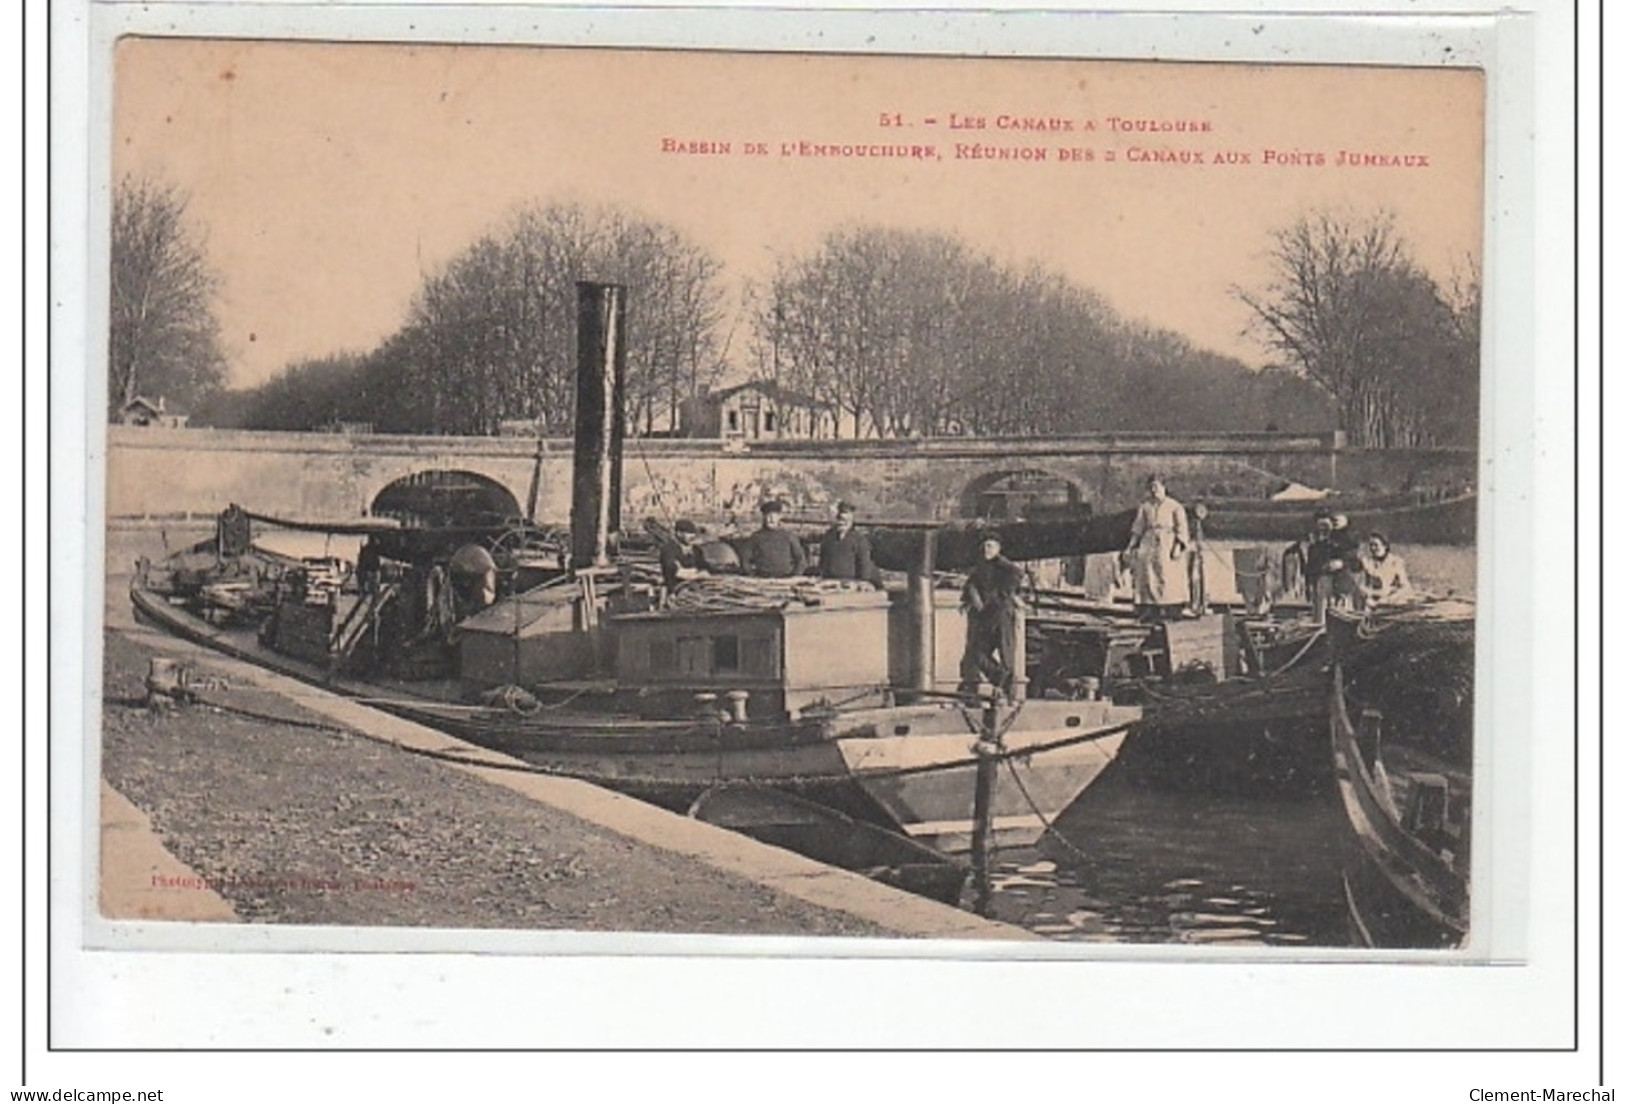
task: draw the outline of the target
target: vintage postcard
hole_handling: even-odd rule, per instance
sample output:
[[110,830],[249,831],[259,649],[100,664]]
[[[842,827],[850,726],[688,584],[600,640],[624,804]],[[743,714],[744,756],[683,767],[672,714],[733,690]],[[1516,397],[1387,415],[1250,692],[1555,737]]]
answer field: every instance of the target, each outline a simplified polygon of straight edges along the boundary
[[[24,731],[26,878],[50,911],[26,933],[25,1081],[138,1090],[155,1099],[182,1079],[266,1099],[354,1064],[374,1095],[437,1099],[466,1091],[470,1071],[401,1051],[729,1048],[715,1069],[649,1086],[753,1084],[758,1049],[977,1051],[915,1056],[908,1091],[1067,1090],[1281,1096],[1526,1090],[1483,1050],[1518,1048],[1521,1067],[1570,1070],[1586,1040],[1587,831],[1594,747],[1575,726],[1572,577],[1603,511],[1571,501],[1572,433],[1573,13],[1547,0],[1488,14],[1451,1],[1375,16],[1335,0],[1304,16],[1242,3],[1222,12],[865,10],[69,0],[52,5],[50,280],[50,390],[24,416],[49,431],[49,517],[18,522],[29,549],[48,530],[49,587],[28,582],[29,661],[50,664],[48,732]],[[634,1085],[640,1063],[552,1053],[543,1090]],[[819,1054],[819,1084],[886,1084],[869,1062]],[[277,1049],[394,1053],[303,1060]]]
[[58,822],[59,898],[62,1039],[260,1045],[1331,1046],[1523,1045],[1557,1036],[1548,976],[1555,801],[1534,786],[1564,764],[1531,707],[1543,661],[1524,536],[1536,527],[1532,368],[1550,355],[1533,322],[1531,42],[1518,20],[1395,21],[991,14],[741,13],[700,31],[693,15],[492,9],[481,23],[340,6],[286,24],[188,10],[178,22],[113,4],[92,21],[84,329],[86,500],[85,556],[84,733],[58,732],[52,765],[84,823]]
[[1490,937],[1472,841],[1489,830],[1474,787],[1477,596],[1486,81],[1478,67],[1227,64],[129,36],[112,53],[106,369],[106,576],[100,749],[99,921],[358,929],[828,937],[1135,949],[1485,954]]

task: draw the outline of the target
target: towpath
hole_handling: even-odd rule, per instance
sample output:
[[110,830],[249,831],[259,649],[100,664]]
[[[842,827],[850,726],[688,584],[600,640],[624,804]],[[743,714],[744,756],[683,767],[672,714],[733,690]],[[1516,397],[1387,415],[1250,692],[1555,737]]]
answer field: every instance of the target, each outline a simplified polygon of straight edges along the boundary
[[[515,761],[276,675],[238,664],[135,624],[109,600],[104,660],[102,912],[109,919],[230,920],[287,924],[721,934],[1022,939],[1026,934],[580,782],[517,770]],[[148,661],[156,655],[182,660],[204,676],[206,703],[153,711],[143,701]]]

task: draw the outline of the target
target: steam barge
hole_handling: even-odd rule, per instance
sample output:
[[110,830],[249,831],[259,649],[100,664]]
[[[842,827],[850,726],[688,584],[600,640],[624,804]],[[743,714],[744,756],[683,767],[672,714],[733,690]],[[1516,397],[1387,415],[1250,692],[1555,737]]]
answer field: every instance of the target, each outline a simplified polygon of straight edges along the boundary
[[[969,847],[980,810],[996,845],[1029,844],[1111,764],[1140,709],[1103,700],[1026,700],[1021,679],[1009,699],[979,701],[959,694],[957,671],[965,630],[955,594],[934,590],[936,533],[922,526],[904,589],[812,580],[697,579],[672,600],[612,553],[619,522],[625,299],[616,287],[582,284],[574,483],[567,569],[517,592],[519,547],[503,546],[514,526],[399,527],[373,518],[352,526],[316,523],[308,527],[366,537],[356,569],[270,557],[256,547],[252,527],[269,523],[235,508],[222,515],[215,537],[166,563],[141,565],[130,594],[139,616],[175,634],[554,771],[684,809],[716,787],[770,787],[828,802],[949,853]],[[1071,549],[1101,550],[1121,542],[1116,522],[1066,532]],[[997,765],[978,811],[978,769],[990,759]]]

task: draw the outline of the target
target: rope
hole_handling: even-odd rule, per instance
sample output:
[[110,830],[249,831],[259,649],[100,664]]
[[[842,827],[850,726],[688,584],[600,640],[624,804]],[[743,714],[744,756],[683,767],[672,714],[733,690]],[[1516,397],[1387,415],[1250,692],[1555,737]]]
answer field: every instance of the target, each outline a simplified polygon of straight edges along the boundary
[[1293,669],[1309,652],[1313,646],[1325,633],[1325,629],[1321,628],[1309,636],[1300,650],[1284,664],[1272,671],[1265,673],[1262,677],[1266,679],[1274,678],[1284,674]]
[[[994,735],[992,742],[1000,748],[1002,753],[997,757],[1006,765],[1024,800],[1047,832],[1061,840],[1062,844],[1078,858],[1087,859],[1087,855],[1075,846],[1060,833],[1053,831],[1054,824],[1044,813],[1030,793],[1015,766],[1015,759],[1026,752],[1010,753],[1003,748],[1003,739],[1013,727],[1024,706],[1024,702],[1018,704]],[[995,835],[990,833],[989,848],[989,860],[999,851]],[[980,723],[972,725],[972,733],[981,734]],[[961,714],[970,723],[968,711],[961,708]],[[1091,733],[1091,738],[1107,733]]]
[[[475,756],[439,749],[417,747],[390,739],[380,741],[399,750],[422,757],[467,766],[477,766],[489,769],[575,779],[606,784],[614,781],[607,776],[594,776],[576,771],[570,771],[523,762],[494,762]],[[197,704],[228,714],[272,724],[348,736],[360,735],[355,729],[323,722],[307,721],[250,710],[198,697],[193,699]]]
[[533,713],[541,713],[550,712],[565,707],[589,692],[589,688],[583,686],[556,702],[546,703],[538,700],[535,708],[529,712]]
[[[1025,701],[1017,703],[1016,707],[993,736],[992,742],[1002,748],[1004,736],[1010,731],[1025,705]],[[968,707],[962,704],[959,710],[960,716],[965,722],[970,733],[980,738],[982,734],[980,717],[974,715]]]
[[653,492],[656,503],[665,515],[669,525],[675,525],[676,517],[674,513],[665,501],[658,482],[655,477],[646,451],[639,445],[635,450],[645,470],[646,477]]
[[534,715],[541,707],[540,701],[527,691],[515,684],[507,684],[488,693],[485,698],[493,703],[499,703],[511,711],[522,716]]
[[[526,717],[559,709],[591,691],[591,687],[583,687],[572,692],[557,702],[542,702],[521,687],[509,684],[488,693],[489,703],[463,703],[447,702],[436,698],[415,696],[343,695],[349,701],[393,711],[413,711],[424,715],[438,711],[489,716],[493,719],[502,719],[511,714]],[[534,706],[527,706],[519,695],[530,696],[535,702]]]
[[1088,860],[1090,856],[1067,839],[1065,835],[1055,830],[1053,822],[1045,815],[1031,795],[1016,769],[1013,758],[1008,757],[1004,760],[1011,776],[1029,807],[1043,825],[1046,833],[1059,840],[1066,849],[1079,859]]
[[806,707],[801,712],[802,717],[820,717],[837,715],[844,707],[885,692],[889,688],[883,685],[868,684],[851,696],[832,702],[826,702]]
[[265,713],[229,705],[198,696],[194,696],[195,703],[224,713],[262,722],[341,735],[355,735],[353,730],[345,727],[324,722],[308,721]]

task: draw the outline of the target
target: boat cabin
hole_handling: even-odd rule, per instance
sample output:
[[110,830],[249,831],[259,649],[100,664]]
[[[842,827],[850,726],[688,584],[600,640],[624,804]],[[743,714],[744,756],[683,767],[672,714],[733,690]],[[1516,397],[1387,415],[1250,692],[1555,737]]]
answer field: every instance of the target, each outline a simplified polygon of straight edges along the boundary
[[742,604],[735,608],[701,605],[616,618],[617,678],[623,694],[639,712],[662,716],[683,715],[715,703],[735,717],[793,718],[810,709],[880,703],[891,681],[888,636],[890,602],[886,593],[867,589],[819,593],[816,604],[793,600],[764,605]]
[[585,625],[580,601],[566,588],[510,598],[459,625],[461,677],[475,688],[514,683],[529,688],[613,676],[617,704],[629,712],[656,719],[722,711],[739,718],[792,720],[821,709],[870,707],[891,701],[894,686],[954,690],[966,632],[955,591],[937,591],[933,622],[933,667],[922,680],[912,642],[915,624],[904,594],[808,579],[753,592],[748,581],[736,576],[688,587],[665,609],[639,609],[627,601],[606,603],[597,624]]

